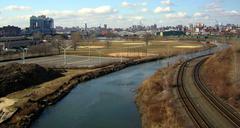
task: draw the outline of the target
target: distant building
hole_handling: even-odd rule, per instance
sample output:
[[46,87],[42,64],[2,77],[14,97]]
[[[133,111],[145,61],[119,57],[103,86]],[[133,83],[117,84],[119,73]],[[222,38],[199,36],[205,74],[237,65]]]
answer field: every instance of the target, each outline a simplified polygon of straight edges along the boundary
[[85,31],[89,30],[88,29],[88,26],[86,22],[85,24]]
[[39,44],[40,42],[39,40],[35,40],[27,38],[23,36],[19,36],[17,37],[1,37],[0,40],[0,49],[19,49],[21,47],[26,47]]
[[164,37],[169,36],[179,36],[186,35],[186,33],[182,31],[166,31],[162,32],[157,32],[156,35],[159,36],[163,37],[164,35]]
[[13,26],[5,26],[1,28],[0,29],[0,37],[8,37],[15,36],[19,36],[23,33],[22,32],[21,28]]
[[107,24],[104,24],[104,28],[106,31],[107,28]]
[[54,26],[54,20],[51,18],[44,16],[46,15],[42,15],[37,17],[36,16],[32,16],[30,19],[30,26],[28,32],[29,30],[29,34],[37,33],[39,32],[46,35],[50,35],[55,33]]

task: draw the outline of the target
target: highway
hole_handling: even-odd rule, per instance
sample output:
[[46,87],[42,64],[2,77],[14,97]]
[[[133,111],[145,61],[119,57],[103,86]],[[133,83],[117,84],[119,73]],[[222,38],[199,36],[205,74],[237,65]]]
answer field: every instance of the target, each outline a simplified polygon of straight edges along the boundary
[[[36,58],[26,59],[25,62],[28,63],[33,63],[38,64],[43,66],[52,67],[62,68],[61,67],[73,68],[90,67],[95,66],[100,64],[104,64],[114,62],[120,62],[121,60],[121,58],[105,57],[96,57],[92,56],[90,57],[86,56],[68,55],[67,54],[66,62],[67,62],[65,66],[64,56],[62,55],[57,55],[55,56],[42,57]],[[23,60],[15,60],[17,61],[0,62],[0,65],[3,65],[11,63],[23,63]],[[125,59],[124,59],[122,60],[127,60]]]
[[240,126],[240,117],[238,112],[236,111],[231,107],[225,103],[219,98],[213,95],[209,90],[201,79],[199,73],[201,66],[207,58],[208,57],[201,57],[199,58],[198,58],[187,61],[181,65],[178,75],[178,93],[183,105],[184,106],[186,111],[191,118],[196,127],[203,128],[239,128]]

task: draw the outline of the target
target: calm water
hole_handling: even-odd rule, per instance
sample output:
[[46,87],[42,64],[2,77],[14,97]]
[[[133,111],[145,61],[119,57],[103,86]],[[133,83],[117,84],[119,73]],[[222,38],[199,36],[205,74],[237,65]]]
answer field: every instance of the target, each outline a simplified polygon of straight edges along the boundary
[[140,84],[148,77],[154,74],[156,70],[167,66],[167,63],[174,63],[180,59],[186,59],[206,54],[210,51],[206,51],[204,52],[196,53],[183,56],[171,57],[173,58],[148,63],[130,67],[120,71],[98,78],[87,82],[81,83],[68,95],[62,100],[56,104],[45,109],[41,116],[33,123],[31,127],[36,128],[140,128],[141,126],[140,116],[135,105],[134,100],[135,91]]

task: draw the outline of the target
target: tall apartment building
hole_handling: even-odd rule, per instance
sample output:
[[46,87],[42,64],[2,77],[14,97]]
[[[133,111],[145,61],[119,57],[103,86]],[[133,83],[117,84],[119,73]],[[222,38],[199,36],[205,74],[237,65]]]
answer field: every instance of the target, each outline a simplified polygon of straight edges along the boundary
[[53,34],[55,33],[54,26],[54,20],[51,18],[44,16],[46,15],[42,15],[37,17],[36,16],[32,16],[30,19],[30,23],[29,32],[31,34],[37,32],[39,32],[43,34]]

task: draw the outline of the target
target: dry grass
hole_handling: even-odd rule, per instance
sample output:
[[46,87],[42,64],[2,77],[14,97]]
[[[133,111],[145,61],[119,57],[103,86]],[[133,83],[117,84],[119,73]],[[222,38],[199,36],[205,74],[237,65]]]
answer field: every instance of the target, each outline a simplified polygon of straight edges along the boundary
[[239,67],[240,57],[240,53],[237,52],[239,47],[234,44],[233,47],[220,53],[218,53],[212,57],[204,64],[203,69],[201,73],[202,77],[213,92],[231,105],[239,110],[240,110],[240,89],[239,74],[240,72]]
[[154,75],[148,79],[144,81],[140,88],[138,89],[136,98],[136,102],[139,108],[140,112],[142,116],[142,124],[143,128],[178,128],[185,127],[187,123],[182,117],[184,117],[183,116],[177,106],[178,101],[177,100],[176,96],[173,91],[176,84],[177,65],[172,67],[160,70]]
[[141,57],[152,56],[156,56],[156,54],[147,53],[139,52],[134,52],[136,53],[132,52],[134,53],[122,52],[117,52],[115,53],[110,53],[109,56],[116,57]]
[[[145,53],[147,48],[148,55],[152,55],[161,56],[161,57],[178,54],[181,53],[191,52],[197,50],[203,49],[204,48],[202,44],[197,42],[189,41],[180,41],[176,40],[172,41],[162,41],[154,40],[149,43],[149,46],[145,46],[145,42],[141,41],[134,41],[125,40],[121,41],[110,41],[111,46],[107,47],[105,42],[99,42],[91,43],[90,46],[93,49],[90,49],[91,53],[90,55],[93,56],[111,56],[111,55],[116,53],[127,52],[129,56],[124,56],[129,58],[136,57],[142,57],[138,55],[140,54],[138,53]],[[70,54],[88,56],[89,52],[88,43],[82,43],[80,48],[75,51],[71,50],[71,49],[67,51],[67,54]]]

